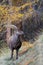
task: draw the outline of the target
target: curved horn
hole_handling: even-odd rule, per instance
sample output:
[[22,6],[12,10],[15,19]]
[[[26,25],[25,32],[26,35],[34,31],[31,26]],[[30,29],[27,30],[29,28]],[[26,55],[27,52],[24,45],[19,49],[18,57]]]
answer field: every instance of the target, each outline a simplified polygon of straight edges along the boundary
[[17,26],[10,24],[6,25],[4,25],[7,29],[7,27],[12,28],[13,28],[17,30],[18,30]]

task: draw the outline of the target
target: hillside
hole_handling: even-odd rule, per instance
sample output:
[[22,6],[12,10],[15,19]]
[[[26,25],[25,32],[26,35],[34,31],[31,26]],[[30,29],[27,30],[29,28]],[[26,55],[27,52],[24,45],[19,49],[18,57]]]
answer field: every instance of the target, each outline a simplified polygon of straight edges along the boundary
[[[0,57],[0,65],[39,65],[40,62],[39,62],[41,58],[41,62],[42,62],[42,57],[41,54],[43,54],[43,53],[42,53],[43,51],[41,49],[43,49],[43,48],[39,47],[42,46],[42,43],[43,43],[43,31],[42,34],[38,37],[38,40],[36,42],[34,42],[34,44],[31,44],[31,45],[28,43],[29,44],[29,48],[26,42],[26,46],[23,47],[21,47],[20,51],[19,51],[19,59],[18,60],[15,60],[15,52],[14,52],[14,58],[12,60],[9,60],[9,58],[10,56],[9,55],[11,54],[9,52],[11,51],[8,48],[4,48],[2,50],[1,53],[3,53],[3,54],[1,54],[1,57]],[[23,51],[23,49],[26,49]],[[39,44],[39,43],[41,43]],[[3,52],[3,51],[5,51]],[[40,44],[41,44],[41,45]],[[39,51],[40,50],[40,51]],[[41,52],[41,53],[40,53]],[[4,55],[4,56],[3,55]],[[40,55],[40,56],[39,55]],[[41,64],[42,64],[42,63]]]

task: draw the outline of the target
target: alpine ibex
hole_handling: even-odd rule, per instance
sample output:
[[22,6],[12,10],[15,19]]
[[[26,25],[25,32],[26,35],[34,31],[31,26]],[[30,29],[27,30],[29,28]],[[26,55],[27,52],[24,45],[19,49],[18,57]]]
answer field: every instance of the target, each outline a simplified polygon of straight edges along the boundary
[[8,45],[11,50],[11,58],[13,58],[13,51],[16,50],[16,59],[18,59],[18,52],[22,44],[20,37],[20,36],[24,34],[23,31],[18,30],[18,28],[14,25],[12,25],[8,27],[11,27],[9,28],[14,27],[15,29],[14,34],[12,34],[8,40]]

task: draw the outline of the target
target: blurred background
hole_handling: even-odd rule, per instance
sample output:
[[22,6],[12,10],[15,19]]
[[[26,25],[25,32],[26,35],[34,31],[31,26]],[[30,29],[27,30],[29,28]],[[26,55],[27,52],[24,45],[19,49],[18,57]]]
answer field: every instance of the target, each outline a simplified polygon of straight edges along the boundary
[[[17,26],[19,30],[22,30],[24,32],[24,36],[22,37],[23,38],[22,46],[20,50],[19,55],[21,57],[18,59],[18,61],[15,61],[15,65],[21,65],[22,64],[22,65],[25,65],[26,64],[26,65],[29,65],[29,63],[33,62],[33,60],[30,59],[29,58],[32,58],[34,54],[34,52],[33,53],[34,49],[36,49],[36,48],[34,44],[36,44],[36,46],[37,46],[38,41],[37,43],[35,43],[39,38],[42,39],[40,41],[43,40],[43,0],[0,0],[0,57],[1,57],[2,61],[0,61],[0,65],[5,65],[6,63],[9,63],[7,65],[14,65],[14,61],[11,60],[11,61],[8,62],[8,60],[5,62],[5,59],[7,58],[8,55],[8,59],[10,56],[9,57],[10,53],[9,52],[11,51],[9,49],[6,41],[7,38],[7,36],[10,37],[10,35],[12,35],[14,33],[14,29],[11,29],[7,27],[6,29],[5,25],[7,25],[7,24],[12,24]],[[23,63],[23,60],[26,59]],[[14,52],[14,56],[15,56],[15,52]],[[8,35],[7,35],[7,32],[8,32]],[[41,38],[40,38],[40,35],[41,35]],[[3,55],[6,55],[3,57]],[[28,58],[26,58],[26,55]],[[29,60],[27,61],[27,59]],[[16,64],[16,62],[18,63]],[[31,63],[30,65],[32,65]],[[35,48],[33,49],[33,48]],[[30,53],[30,52],[32,52]],[[7,54],[7,53],[9,53]],[[31,55],[29,56],[29,55]],[[3,63],[5,63],[3,64]],[[41,42],[40,42],[41,43]],[[38,48],[38,47],[37,47]],[[24,51],[23,50],[24,50]],[[14,57],[15,58],[15,57]],[[25,62],[26,61],[26,62]],[[24,63],[24,64],[23,64]]]

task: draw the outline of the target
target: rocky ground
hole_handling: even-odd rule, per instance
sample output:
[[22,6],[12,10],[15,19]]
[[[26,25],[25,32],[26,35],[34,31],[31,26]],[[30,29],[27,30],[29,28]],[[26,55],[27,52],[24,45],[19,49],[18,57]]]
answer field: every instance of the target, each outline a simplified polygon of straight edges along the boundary
[[[23,44],[19,52],[19,59],[18,60],[14,59],[16,58],[16,54],[14,50],[14,57],[11,61],[9,58],[10,58],[10,49],[9,48],[5,48],[0,50],[0,65],[35,65],[35,61],[37,60],[37,56],[36,58],[37,52],[34,50],[38,48],[35,48],[37,47],[36,42],[38,44],[39,43],[43,43],[43,33],[41,34],[40,35],[37,40],[37,41],[34,42],[34,44],[31,44],[27,42],[24,43],[23,41]],[[36,47],[35,46],[36,44]]]

